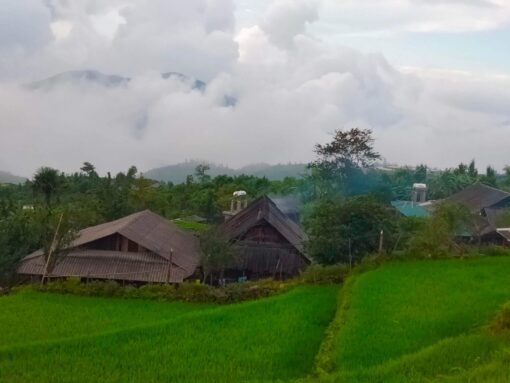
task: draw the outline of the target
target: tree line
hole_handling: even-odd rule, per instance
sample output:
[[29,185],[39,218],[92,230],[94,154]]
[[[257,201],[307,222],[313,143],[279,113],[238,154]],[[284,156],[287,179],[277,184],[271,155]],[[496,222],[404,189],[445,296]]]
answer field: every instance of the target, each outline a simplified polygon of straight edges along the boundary
[[[124,172],[100,176],[91,162],[85,162],[78,172],[69,174],[47,167],[40,168],[29,181],[19,185],[0,185],[0,279],[9,279],[17,261],[23,256],[38,248],[49,249],[59,221],[62,233],[67,233],[56,246],[63,249],[77,231],[85,227],[116,219],[144,209],[149,209],[169,219],[181,218],[196,215],[203,217],[211,226],[222,221],[222,211],[229,209],[232,193],[237,190],[245,190],[252,199],[265,194],[282,195],[299,195],[303,203],[301,215],[303,225],[310,237],[306,245],[311,256],[320,263],[357,262],[365,255],[380,251],[390,252],[410,246],[418,246],[417,233],[423,233],[424,220],[404,219],[388,203],[393,200],[409,200],[413,183],[428,183],[430,199],[442,199],[476,182],[481,182],[494,187],[510,188],[510,168],[503,174],[498,174],[489,166],[484,174],[479,174],[474,161],[441,171],[432,171],[425,165],[387,170],[375,166],[382,158],[374,149],[374,142],[370,129],[337,130],[329,143],[315,145],[316,158],[301,177],[289,177],[279,181],[271,181],[265,178],[243,175],[209,177],[207,165],[197,165],[194,174],[188,175],[185,182],[178,184],[160,182],[144,177],[134,165]],[[435,220],[436,228],[446,228],[449,234],[459,224],[445,221]],[[226,249],[220,244],[211,244],[212,248]],[[226,258],[220,254],[219,259]]]

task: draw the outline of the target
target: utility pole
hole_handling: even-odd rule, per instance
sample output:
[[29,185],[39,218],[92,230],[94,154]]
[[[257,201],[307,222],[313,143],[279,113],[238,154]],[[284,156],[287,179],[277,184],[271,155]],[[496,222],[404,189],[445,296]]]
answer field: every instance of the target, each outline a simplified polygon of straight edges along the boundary
[[379,245],[378,254],[381,255],[383,251],[384,232],[384,231],[382,228],[380,232]]
[[47,276],[49,264],[50,264],[50,260],[53,252],[54,252],[56,245],[57,238],[63,216],[63,212],[60,216],[58,224],[51,243],[50,248],[48,252],[48,256],[46,261],[41,280],[41,288],[44,284],[44,282]]
[[349,266],[351,270],[352,268],[352,260],[351,243],[351,239],[349,236],[348,243],[349,259]]
[[171,281],[172,268],[173,258],[173,248],[171,248],[170,251],[170,255],[168,264],[167,277],[166,284],[169,284]]

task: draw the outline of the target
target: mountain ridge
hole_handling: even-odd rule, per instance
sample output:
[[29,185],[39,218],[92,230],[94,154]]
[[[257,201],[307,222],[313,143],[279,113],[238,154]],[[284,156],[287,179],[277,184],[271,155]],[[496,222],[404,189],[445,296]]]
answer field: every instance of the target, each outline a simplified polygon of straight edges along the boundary
[[18,176],[6,171],[1,171],[0,169],[0,184],[18,184],[23,183],[28,180],[24,177],[22,177]]
[[202,164],[207,164],[210,168],[206,173],[213,177],[221,175],[234,176],[238,176],[242,174],[268,178],[270,180],[281,180],[287,177],[302,177],[306,172],[306,168],[307,164],[301,163],[274,164],[260,163],[250,164],[237,169],[227,166],[206,161],[198,160],[190,160],[183,162],[151,169],[143,173],[144,177],[164,182],[180,183],[185,182],[188,175],[194,175],[196,166]]
[[[32,90],[49,90],[55,87],[63,84],[86,83],[90,83],[109,88],[113,88],[127,85],[132,79],[131,77],[114,74],[106,74],[97,70],[88,69],[84,70],[77,70],[61,72],[41,80],[26,84],[27,87]],[[203,80],[196,79],[181,73],[169,71],[167,72],[160,73],[161,78],[165,80],[173,78],[183,82],[189,82],[192,88],[197,90],[204,91],[207,85]]]

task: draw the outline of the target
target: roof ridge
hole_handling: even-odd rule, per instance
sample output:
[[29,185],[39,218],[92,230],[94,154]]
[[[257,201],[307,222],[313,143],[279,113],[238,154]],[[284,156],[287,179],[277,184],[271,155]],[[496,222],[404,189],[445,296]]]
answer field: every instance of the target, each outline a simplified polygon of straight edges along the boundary
[[469,186],[474,186],[479,185],[492,190],[500,192],[506,194],[510,195],[510,193],[506,191],[490,185],[485,184],[485,183],[478,181],[477,182]]

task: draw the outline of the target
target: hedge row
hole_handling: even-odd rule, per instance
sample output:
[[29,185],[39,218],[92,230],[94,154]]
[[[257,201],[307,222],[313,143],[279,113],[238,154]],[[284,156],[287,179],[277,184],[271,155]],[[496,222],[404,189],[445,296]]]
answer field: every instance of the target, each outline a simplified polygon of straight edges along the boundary
[[[83,282],[78,278],[57,279],[49,282],[42,286],[36,285],[25,286],[13,289],[13,292],[24,289],[31,289],[39,291],[90,296],[151,299],[170,301],[181,301],[225,304],[257,299],[277,294],[285,291],[294,286],[301,284],[320,284],[343,283],[350,271],[348,266],[344,265],[323,266],[319,265],[312,265],[296,278],[283,281],[268,279],[229,284],[221,287],[216,287],[205,284],[188,282],[178,285],[149,284],[138,287],[131,285],[122,285],[114,281],[97,281]],[[5,289],[3,293],[9,293]]]
[[77,278],[69,278],[50,282],[43,286],[35,286],[31,287],[40,291],[89,296],[154,299],[158,300],[212,303],[233,303],[265,297],[279,293],[290,287],[292,283],[287,283],[271,280],[262,280],[255,282],[251,282],[231,284],[223,287],[215,287],[203,284],[193,283],[185,283],[178,285],[148,284],[138,287],[129,285],[124,286],[114,281],[93,281],[86,283],[82,282]]

